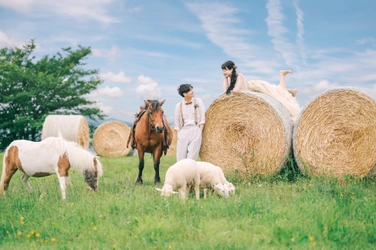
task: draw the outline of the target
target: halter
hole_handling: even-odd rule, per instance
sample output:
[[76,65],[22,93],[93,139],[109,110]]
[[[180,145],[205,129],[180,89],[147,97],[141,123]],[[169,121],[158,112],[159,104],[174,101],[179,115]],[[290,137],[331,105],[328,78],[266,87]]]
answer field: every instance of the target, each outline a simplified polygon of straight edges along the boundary
[[[89,182],[97,180],[99,178],[96,178],[94,174],[90,171],[87,172],[83,174],[84,176],[84,181],[88,183]],[[91,178],[86,177],[88,176],[86,175],[91,174]]]

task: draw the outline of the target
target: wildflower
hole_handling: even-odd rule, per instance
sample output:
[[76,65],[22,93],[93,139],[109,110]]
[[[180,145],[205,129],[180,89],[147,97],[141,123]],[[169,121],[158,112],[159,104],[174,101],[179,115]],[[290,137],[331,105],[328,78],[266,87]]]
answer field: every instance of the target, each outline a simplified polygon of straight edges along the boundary
[[52,237],[54,238],[51,238],[51,242],[56,242],[56,238]]
[[22,233],[23,232],[19,231],[17,232],[18,236],[22,235]]
[[97,229],[97,227],[95,226],[92,228],[95,232]]
[[26,237],[29,239],[30,239],[31,235],[29,234],[28,233]]
[[35,237],[40,237],[40,234],[38,233],[34,234],[37,236]]
[[32,234],[35,234],[35,231],[33,230],[32,229],[30,233]]

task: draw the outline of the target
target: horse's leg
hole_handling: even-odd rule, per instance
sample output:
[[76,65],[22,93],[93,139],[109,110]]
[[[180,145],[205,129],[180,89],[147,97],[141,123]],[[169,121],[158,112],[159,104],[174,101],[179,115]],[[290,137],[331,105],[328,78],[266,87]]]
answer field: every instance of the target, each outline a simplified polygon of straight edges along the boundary
[[29,180],[30,176],[29,176],[25,174],[22,176],[22,180],[25,184],[27,188],[29,193],[33,192],[32,191],[32,188],[28,180]]
[[66,178],[65,176],[61,176],[58,174],[57,174],[60,186],[60,188],[63,201],[64,200],[66,199]]
[[60,186],[61,193],[62,195],[62,199],[65,200],[66,198],[66,185],[68,181],[69,183],[68,171],[70,167],[70,163],[66,155],[62,155],[64,156],[59,157],[57,165],[56,174],[57,174]]
[[4,169],[3,172],[0,183],[0,195],[3,193],[4,196],[6,196],[6,193],[8,189],[9,185],[11,179],[18,169],[15,167],[11,167],[10,169],[6,169],[6,166],[3,166]]
[[18,148],[12,146],[7,150],[5,154],[6,154],[4,161],[1,179],[0,182],[0,194],[4,194],[5,197],[11,179],[18,169],[17,166],[21,166],[21,164],[18,158]]
[[144,167],[144,151],[143,153],[142,149],[137,149],[138,153],[139,161],[138,169],[139,167],[139,172],[136,182],[136,184],[143,184],[142,175],[142,174]]
[[160,163],[160,159],[162,155],[162,146],[159,146],[154,152],[153,157],[154,165],[155,175],[154,182],[155,184],[159,184],[160,182],[159,167]]

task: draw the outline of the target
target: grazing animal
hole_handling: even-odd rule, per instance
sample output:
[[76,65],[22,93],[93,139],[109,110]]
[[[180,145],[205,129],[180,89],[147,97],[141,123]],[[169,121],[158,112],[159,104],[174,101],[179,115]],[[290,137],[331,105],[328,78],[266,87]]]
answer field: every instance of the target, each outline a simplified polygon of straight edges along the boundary
[[[200,181],[200,177],[197,162],[191,159],[183,159],[174,164],[175,165],[170,166],[166,172],[164,185],[161,189],[156,187],[156,190],[160,191],[162,196],[168,197],[172,194],[176,194],[180,193],[181,200],[187,198],[190,190],[191,186],[194,186],[195,193],[197,201],[200,197],[199,190]],[[174,191],[179,189],[179,192]]]
[[207,190],[207,189],[211,188],[217,193],[221,196],[223,196],[227,198],[230,194],[234,194],[235,190],[235,188],[233,184],[227,181],[221,168],[212,164],[208,162],[202,162],[198,161],[197,163],[199,167],[200,179],[200,184],[201,186],[204,190],[204,198],[206,198]]
[[235,193],[235,187],[232,183],[228,182],[224,175],[223,171],[220,167],[216,166],[215,166],[217,170],[219,175],[220,175],[221,180],[225,187],[228,191],[229,195],[234,195]]
[[0,194],[3,193],[5,197],[12,176],[19,170],[23,173],[22,179],[30,193],[32,189],[29,182],[29,177],[42,177],[57,174],[60,186],[63,201],[66,199],[66,185],[71,183],[68,175],[68,171],[71,167],[78,170],[84,175],[84,179],[88,186],[89,190],[96,190],[98,186],[98,179],[103,173],[101,164],[97,157],[74,142],[68,141],[60,137],[49,137],[39,142],[35,142],[26,140],[15,140],[8,146],[4,154],[2,174],[0,182]]
[[[145,108],[142,108],[138,118],[139,119],[134,129],[134,140],[139,159],[139,166],[138,164],[139,171],[136,184],[143,184],[142,175],[144,167],[144,153],[147,152],[152,154],[153,158],[155,174],[154,181],[155,184],[160,183],[159,167],[160,163],[160,159],[164,150],[166,151],[169,145],[171,144],[173,135],[172,131],[167,121],[164,116],[164,112],[162,106],[166,100],[159,102],[156,100],[145,100]],[[130,138],[133,132],[131,131]]]

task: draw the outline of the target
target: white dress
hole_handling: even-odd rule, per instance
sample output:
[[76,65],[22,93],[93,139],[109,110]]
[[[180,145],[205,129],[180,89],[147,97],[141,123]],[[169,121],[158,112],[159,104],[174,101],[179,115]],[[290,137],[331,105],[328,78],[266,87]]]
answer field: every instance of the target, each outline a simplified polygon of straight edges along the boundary
[[[233,92],[242,92],[246,90],[251,91],[263,93],[268,95],[272,97],[281,103],[287,110],[290,114],[294,123],[300,112],[300,108],[296,98],[291,95],[286,89],[279,85],[278,86],[274,85],[262,80],[255,80],[247,81],[242,74],[238,74],[237,79]],[[224,80],[223,86],[225,92],[230,84],[230,78]]]

